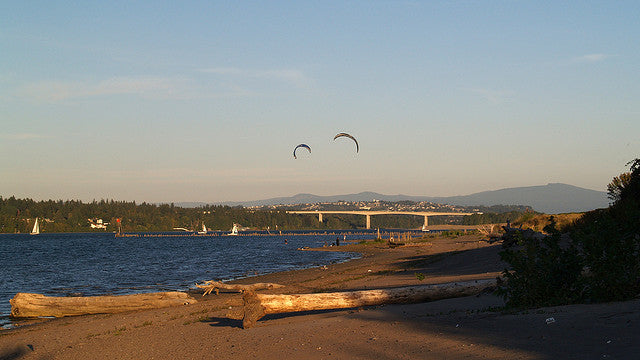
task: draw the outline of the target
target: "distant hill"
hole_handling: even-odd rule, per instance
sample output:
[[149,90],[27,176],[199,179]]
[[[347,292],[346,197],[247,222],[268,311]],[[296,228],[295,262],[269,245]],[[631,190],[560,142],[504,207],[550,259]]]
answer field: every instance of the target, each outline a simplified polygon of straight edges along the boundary
[[[468,206],[517,205],[531,206],[534,210],[550,214],[587,211],[608,206],[608,201],[606,192],[592,190],[559,183],[551,183],[547,185],[524,187],[509,188],[491,191],[486,191],[463,196],[437,197],[402,195],[386,195],[373,192],[364,192],[353,194],[322,196],[311,194],[299,194],[289,197],[280,197],[261,200],[241,202],[227,202],[219,204],[234,206],[253,206],[280,205],[323,202],[352,201],[367,201],[378,200],[395,202],[404,200],[417,201],[427,201],[445,204]],[[193,207],[206,205],[206,203],[175,203],[175,205],[183,207]]]
[[445,201],[450,204],[457,205],[496,205],[500,204],[519,205],[526,205],[530,206],[537,211],[550,214],[587,211],[608,206],[608,200],[606,192],[592,190],[565,184],[557,183],[550,183],[546,185],[525,187],[510,188],[492,191],[486,191],[464,196],[458,196],[434,198],[430,201],[438,202]]

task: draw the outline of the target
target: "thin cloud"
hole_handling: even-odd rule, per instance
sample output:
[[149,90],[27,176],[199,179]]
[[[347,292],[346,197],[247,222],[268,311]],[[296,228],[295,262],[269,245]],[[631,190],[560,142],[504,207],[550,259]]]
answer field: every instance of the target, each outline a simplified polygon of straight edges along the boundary
[[244,71],[238,68],[230,67],[218,67],[214,68],[210,68],[202,69],[199,71],[206,73],[222,75],[232,75],[247,76],[247,71]]
[[[230,168],[210,169],[188,168],[174,168],[166,167],[168,168],[107,170],[101,169],[95,169],[88,178],[97,178],[108,179],[111,181],[125,181],[129,183],[154,183],[177,184],[210,184],[213,178],[222,183],[236,184],[239,183],[253,183],[257,184],[272,183],[279,184],[283,182],[299,182],[298,174],[295,169],[286,168],[276,169],[275,175],[266,177],[264,176],[274,168]],[[86,168],[82,171],[87,172]]]
[[[41,102],[58,102],[68,100],[113,95],[133,95],[151,99],[182,99],[243,97],[256,95],[255,93],[238,84],[226,84],[222,88],[214,89],[203,86],[193,79],[178,77],[115,77],[96,82],[78,81],[43,81],[24,85],[17,90],[17,96]],[[201,72],[227,76],[280,81],[300,88],[307,87],[312,81],[302,72],[298,70],[270,70],[254,71],[235,68],[210,68],[200,70]]]
[[143,94],[155,91],[166,91],[175,87],[176,83],[176,79],[158,78],[112,78],[98,84],[95,90],[95,94],[99,95],[106,94],[123,94],[132,93]]
[[201,69],[200,71],[205,73],[226,76],[231,76],[247,78],[253,78],[279,81],[291,84],[298,87],[304,87],[309,85],[313,81],[303,72],[296,69],[284,69],[262,70],[258,70],[242,69],[234,67],[216,67],[210,68]]
[[614,56],[612,55],[605,54],[599,53],[595,53],[593,54],[589,54],[574,58],[573,61],[576,62],[590,62],[588,63],[600,62],[612,57]]
[[30,140],[39,139],[50,138],[50,136],[49,135],[45,135],[33,133],[16,133],[14,134],[4,134],[0,135],[0,138],[2,138],[6,140]]
[[509,92],[492,90],[483,88],[466,88],[465,90],[473,93],[490,102],[495,104],[504,102],[508,98],[510,94]]
[[57,81],[45,81],[26,85],[19,89],[18,93],[23,96],[40,101],[46,101],[53,102],[77,98],[83,98],[106,95],[129,94],[133,94],[145,97],[160,97],[164,98],[169,96],[177,89],[181,87],[185,81],[184,79],[168,78],[141,78],[115,77],[106,80],[94,83],[85,82]]

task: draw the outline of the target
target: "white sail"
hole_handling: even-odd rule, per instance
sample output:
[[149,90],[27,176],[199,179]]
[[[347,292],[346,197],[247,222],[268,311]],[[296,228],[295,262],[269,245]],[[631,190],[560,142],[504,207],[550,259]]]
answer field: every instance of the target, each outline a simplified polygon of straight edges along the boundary
[[207,234],[207,229],[204,223],[202,225],[202,231],[198,232],[198,234]]
[[36,218],[33,229],[32,228],[31,234],[34,235],[39,234],[40,232],[38,220],[38,218]]
[[237,224],[234,223],[232,228],[231,233],[228,234],[230,235],[238,235],[238,229]]

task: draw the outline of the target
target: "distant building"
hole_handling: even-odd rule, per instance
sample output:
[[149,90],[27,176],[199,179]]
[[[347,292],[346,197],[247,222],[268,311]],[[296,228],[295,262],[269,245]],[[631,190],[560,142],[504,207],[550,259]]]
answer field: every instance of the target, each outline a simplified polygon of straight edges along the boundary
[[91,228],[94,229],[99,229],[106,230],[109,223],[103,222],[103,220],[101,219],[88,219]]

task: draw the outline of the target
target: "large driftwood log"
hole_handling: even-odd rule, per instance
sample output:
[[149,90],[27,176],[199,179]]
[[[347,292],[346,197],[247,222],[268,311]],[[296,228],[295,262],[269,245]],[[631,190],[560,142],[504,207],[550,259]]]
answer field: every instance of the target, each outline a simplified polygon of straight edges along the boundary
[[240,284],[228,284],[217,281],[211,280],[207,281],[201,285],[197,284],[195,286],[199,288],[205,289],[203,296],[207,295],[213,291],[217,294],[219,294],[219,290],[228,290],[236,292],[252,291],[275,288],[281,288],[285,286],[283,285],[272,283],[255,283],[246,285]]
[[90,314],[124,312],[128,311],[175,306],[190,304],[198,302],[187,294],[182,292],[159,292],[128,295],[110,296],[66,297],[51,297],[40,294],[26,293],[17,293],[11,301],[11,317],[20,318],[46,316],[58,317]]
[[278,295],[257,294],[250,291],[245,292],[243,296],[244,302],[244,309],[243,328],[253,327],[259,319],[268,314],[348,308],[386,304],[403,303],[414,303],[474,295],[487,288],[495,286],[497,281],[493,279],[480,280],[450,283],[382,289],[345,292],[302,294]]

